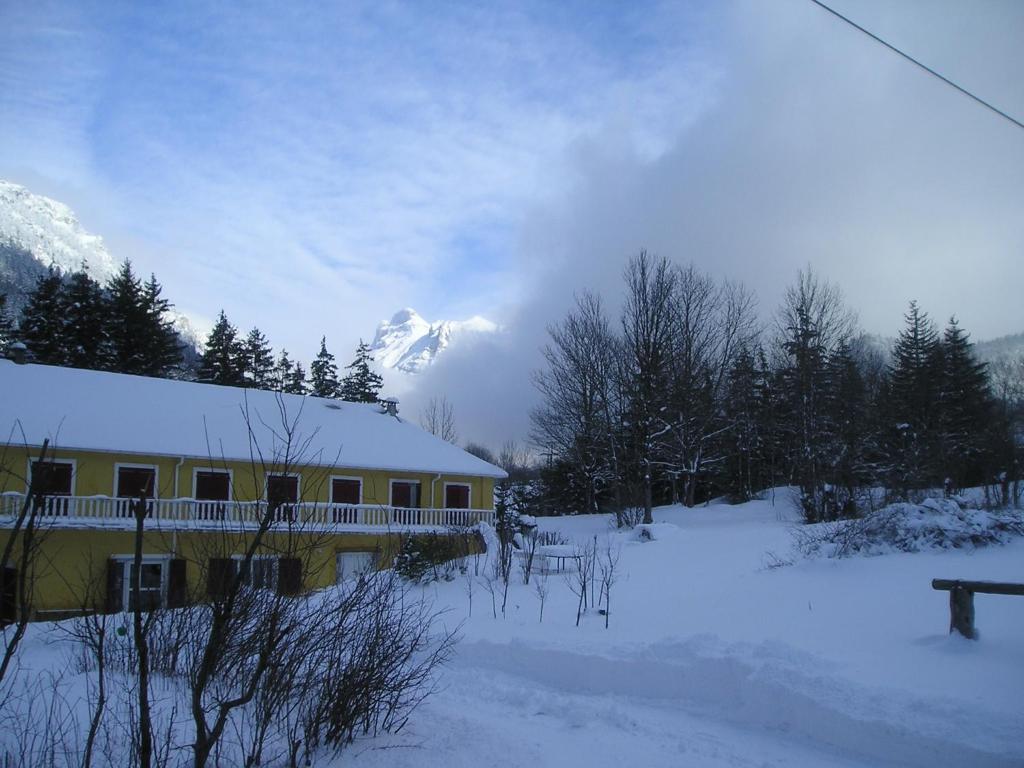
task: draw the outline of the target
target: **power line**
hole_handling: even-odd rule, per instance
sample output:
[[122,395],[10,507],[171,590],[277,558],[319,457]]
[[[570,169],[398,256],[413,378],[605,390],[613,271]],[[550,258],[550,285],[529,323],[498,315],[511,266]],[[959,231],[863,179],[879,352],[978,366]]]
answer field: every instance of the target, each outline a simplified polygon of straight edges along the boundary
[[809,0],[814,4],[827,11],[884,46],[975,101],[1009,121],[1018,127],[1024,129],[1024,123],[1018,120],[924,64],[835,10],[819,0]]

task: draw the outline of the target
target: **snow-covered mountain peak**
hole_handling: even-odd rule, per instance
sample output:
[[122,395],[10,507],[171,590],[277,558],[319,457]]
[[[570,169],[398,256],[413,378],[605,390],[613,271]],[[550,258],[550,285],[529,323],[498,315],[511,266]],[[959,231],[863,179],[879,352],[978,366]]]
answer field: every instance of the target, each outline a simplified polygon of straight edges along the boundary
[[101,237],[86,231],[68,206],[45,196],[35,194],[23,187],[0,179],[0,241],[29,252],[46,267],[55,266],[63,272],[72,272],[81,268],[84,262],[93,277],[103,283],[117,271],[117,264],[107,249]]
[[454,338],[473,333],[492,333],[498,330],[498,325],[482,317],[475,316],[463,321],[444,320],[432,323],[426,320],[411,308],[404,308],[393,315],[391,319],[380,323],[371,347],[375,360],[383,367],[413,374],[419,373],[433,363],[441,351],[448,347]]
[[[16,310],[33,288],[40,270],[53,266],[65,273],[72,273],[86,267],[87,272],[100,283],[105,283],[118,272],[119,264],[107,249],[102,237],[86,231],[68,206],[50,198],[36,194],[19,185],[0,179],[0,291],[9,294],[10,306]],[[172,309],[167,314],[184,340],[197,348],[201,346],[202,330],[184,314]]]

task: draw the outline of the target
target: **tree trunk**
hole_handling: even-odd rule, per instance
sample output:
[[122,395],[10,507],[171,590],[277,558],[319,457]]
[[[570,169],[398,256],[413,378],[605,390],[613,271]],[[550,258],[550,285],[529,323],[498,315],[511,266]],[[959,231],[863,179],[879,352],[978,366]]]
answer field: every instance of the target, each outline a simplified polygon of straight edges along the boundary
[[643,520],[644,524],[649,524],[653,523],[652,505],[652,486],[649,462],[645,468],[644,483],[644,516]]
[[138,664],[138,674],[139,740],[139,768],[149,768],[152,760],[152,733],[151,716],[148,695],[149,662],[148,653],[148,639],[143,627],[141,590],[142,573],[143,535],[144,520],[146,513],[146,498],[141,495],[136,503],[135,514],[136,520],[133,582],[129,589],[129,599],[133,588],[135,592],[135,603],[132,607],[134,640]]

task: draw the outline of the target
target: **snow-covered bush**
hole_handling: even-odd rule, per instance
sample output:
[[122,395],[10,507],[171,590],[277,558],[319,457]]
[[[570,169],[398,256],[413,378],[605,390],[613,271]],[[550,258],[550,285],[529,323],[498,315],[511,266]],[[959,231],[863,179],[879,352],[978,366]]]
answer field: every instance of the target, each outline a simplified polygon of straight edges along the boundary
[[805,556],[843,557],[860,554],[867,555],[883,554],[894,551],[915,552],[932,549],[964,549],[1004,543],[1016,536],[1024,536],[1024,514],[1014,510],[993,511],[963,508],[953,499],[927,499],[921,504],[899,503],[889,505],[860,519],[815,524],[794,529],[794,542],[796,550]]

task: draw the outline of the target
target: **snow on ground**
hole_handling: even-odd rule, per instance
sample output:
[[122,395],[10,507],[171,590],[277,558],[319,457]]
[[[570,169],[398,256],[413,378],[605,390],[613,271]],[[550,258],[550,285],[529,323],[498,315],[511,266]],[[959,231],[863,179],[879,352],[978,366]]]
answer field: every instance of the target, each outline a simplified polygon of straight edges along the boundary
[[578,542],[593,539],[621,547],[620,576],[612,591],[611,628],[595,613],[575,627],[575,599],[560,576],[551,576],[543,624],[533,587],[512,586],[507,618],[492,618],[489,595],[477,585],[470,618],[464,578],[424,588],[450,609],[449,621],[463,624],[458,656],[442,677],[442,689],[415,713],[406,730],[396,736],[357,743],[343,759],[359,766],[589,765],[698,766],[1024,766],[1024,599],[977,595],[978,642],[948,635],[948,596],[929,586],[934,577],[1020,581],[1024,576],[1024,541],[983,549],[805,561],[770,569],[766,552],[789,555],[791,520],[785,493],[774,498],[734,507],[721,504],[689,510],[675,506],[656,510],[656,540],[644,543],[612,530],[607,516],[540,519],[541,530],[556,530]]
[[[400,767],[557,766],[752,766],[840,767],[887,766],[1002,768],[1024,765],[1024,600],[1017,597],[976,595],[978,642],[948,635],[948,596],[930,589],[932,577],[1024,581],[1024,539],[976,550],[946,550],[839,559],[797,559],[792,566],[768,567],[791,554],[792,511],[785,493],[739,506],[668,507],[655,510],[654,541],[639,542],[636,532],[615,532],[607,515],[539,519],[540,528],[573,540],[620,548],[619,577],[612,590],[610,627],[594,612],[575,627],[576,600],[561,575],[551,575],[542,624],[534,586],[511,585],[506,618],[492,618],[490,596],[475,580],[471,617],[465,577],[420,587],[462,632],[456,657],[440,676],[437,692],[420,707],[400,734],[357,740],[341,757],[316,762],[318,766]],[[37,624],[26,639],[21,668],[40,678],[69,668],[72,690],[84,695],[84,681],[53,641],[52,627]]]

